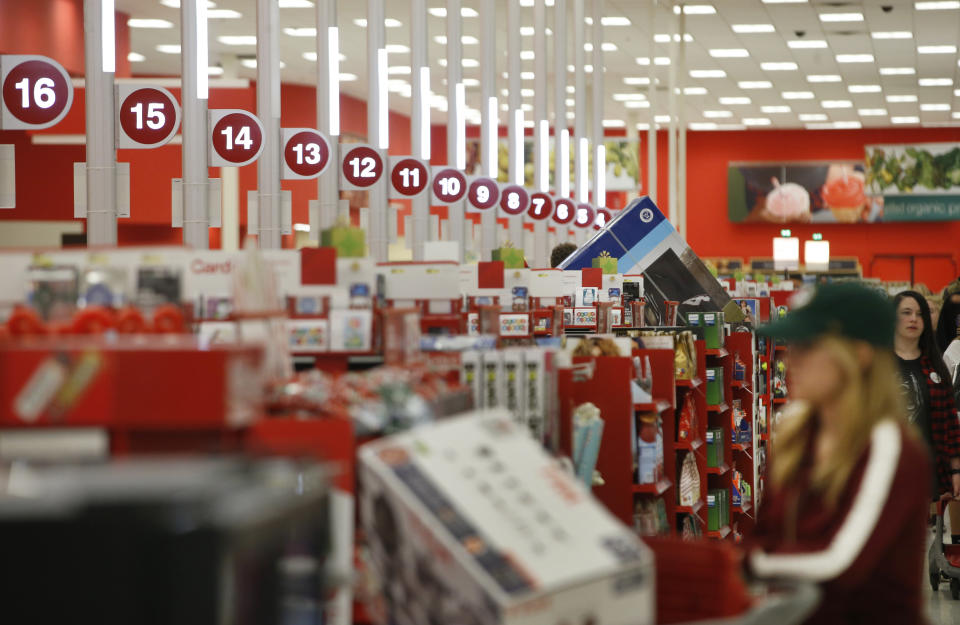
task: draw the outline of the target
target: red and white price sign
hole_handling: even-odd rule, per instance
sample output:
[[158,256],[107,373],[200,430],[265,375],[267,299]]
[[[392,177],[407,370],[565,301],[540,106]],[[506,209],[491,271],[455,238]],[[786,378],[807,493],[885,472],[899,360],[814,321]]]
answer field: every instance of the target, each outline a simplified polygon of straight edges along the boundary
[[530,207],[527,214],[533,219],[538,220],[543,220],[548,218],[552,215],[554,207],[553,199],[546,193],[539,192],[531,195],[530,200]]
[[434,201],[438,204],[451,204],[460,201],[465,195],[467,191],[467,183],[466,176],[459,170],[442,166],[434,167],[434,172],[432,186]]
[[468,188],[467,199],[470,206],[477,210],[485,211],[491,208],[497,204],[500,196],[500,190],[497,182],[489,178],[477,177],[471,181]]
[[384,161],[379,151],[372,146],[363,144],[351,144],[349,145],[341,145],[341,188],[352,190],[365,190],[380,180],[384,172]]
[[117,88],[119,107],[118,113],[119,131],[117,137],[118,147],[124,149],[148,149],[162,146],[169,142],[177,132],[181,119],[181,110],[173,94],[163,87],[146,86],[140,87],[121,83]]
[[594,230],[600,230],[606,227],[607,223],[609,222],[612,217],[611,213],[605,209],[596,209],[596,213],[594,219]]
[[500,206],[502,211],[511,216],[520,215],[527,211],[530,204],[530,197],[528,192],[522,187],[518,185],[509,185],[504,188],[501,193]]
[[553,219],[557,224],[564,225],[568,224],[573,220],[576,215],[576,205],[572,200],[565,198],[560,198],[556,200],[553,215]]
[[0,128],[7,130],[42,129],[50,127],[62,120],[69,110],[73,99],[73,88],[69,76],[61,65],[48,57],[36,55],[1,55],[0,60],[0,84],[2,88],[2,104],[0,112]]
[[389,160],[391,169],[390,178],[390,190],[388,195],[389,199],[402,199],[416,197],[425,192],[430,183],[429,168],[427,163],[411,156],[391,156]]
[[228,166],[244,166],[258,159],[263,149],[264,128],[258,118],[248,111],[237,109],[215,109],[209,111],[210,145],[209,165],[213,167]]
[[283,172],[282,179],[309,179],[316,178],[325,171],[331,160],[331,154],[330,143],[326,136],[318,130],[306,128],[282,128],[281,133],[281,139],[283,163]]
[[577,227],[582,228],[590,227],[594,224],[595,214],[593,207],[586,203],[577,204],[576,217],[573,224]]

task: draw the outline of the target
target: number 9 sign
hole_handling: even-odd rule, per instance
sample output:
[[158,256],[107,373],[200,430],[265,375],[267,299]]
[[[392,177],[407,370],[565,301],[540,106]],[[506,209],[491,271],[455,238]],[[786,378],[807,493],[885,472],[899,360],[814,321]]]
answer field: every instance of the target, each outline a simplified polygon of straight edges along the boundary
[[317,130],[306,128],[282,128],[282,135],[283,179],[310,179],[318,177],[325,171],[330,161],[330,144],[325,135]]
[[479,210],[486,210],[491,208],[497,204],[500,194],[499,186],[495,181],[489,178],[477,178],[471,182],[468,191],[468,201],[471,206]]
[[257,160],[263,150],[263,126],[255,115],[244,110],[236,109],[216,109],[209,111],[210,143],[210,166],[215,167],[230,166],[237,167],[249,164]]
[[573,201],[565,198],[556,199],[553,219],[557,224],[564,225],[569,224],[574,218],[576,214],[576,206]]
[[582,203],[577,206],[576,217],[574,224],[576,227],[583,228],[591,227],[594,223],[595,219],[595,213],[590,204]]
[[341,172],[341,187],[350,190],[364,190],[375,184],[382,176],[384,172],[384,162],[379,152],[371,146],[362,145],[342,145],[341,149],[343,154]]
[[61,121],[69,110],[73,99],[73,88],[69,76],[60,64],[48,57],[36,55],[2,55],[0,59],[0,84],[2,88],[2,105],[0,113],[0,128],[7,130],[42,129],[51,127]]
[[175,98],[169,91],[161,87],[136,87],[129,85],[118,85],[118,99],[120,103],[118,115],[119,124],[118,143],[119,148],[145,149],[159,147],[169,142],[176,133],[180,123],[181,111]]

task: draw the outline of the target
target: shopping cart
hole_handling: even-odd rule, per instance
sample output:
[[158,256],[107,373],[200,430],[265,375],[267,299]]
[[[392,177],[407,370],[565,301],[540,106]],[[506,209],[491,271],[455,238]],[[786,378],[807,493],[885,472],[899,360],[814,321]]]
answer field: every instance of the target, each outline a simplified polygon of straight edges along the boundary
[[949,578],[951,594],[953,599],[960,599],[960,545],[945,545],[943,541],[944,527],[944,511],[949,500],[946,496],[938,500],[934,539],[931,545],[928,556],[930,584],[934,592],[938,591],[942,575]]
[[685,622],[681,625],[797,625],[805,620],[818,606],[821,594],[819,587],[812,583],[790,582],[781,581],[758,583],[754,589],[755,599],[749,610],[739,615]]

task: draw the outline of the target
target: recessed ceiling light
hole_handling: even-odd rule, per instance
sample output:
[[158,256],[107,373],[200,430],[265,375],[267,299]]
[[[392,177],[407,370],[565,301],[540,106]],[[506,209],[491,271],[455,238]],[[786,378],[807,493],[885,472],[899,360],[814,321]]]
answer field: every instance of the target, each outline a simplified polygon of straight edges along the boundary
[[915,68],[907,67],[888,67],[879,69],[880,75],[912,75],[916,73]]
[[[649,85],[650,81],[649,77],[633,77],[629,76],[623,78],[624,84],[634,86]],[[575,91],[568,91],[569,93],[573,93]],[[568,90],[570,87],[568,85]]]
[[960,112],[952,112],[950,116],[954,119],[960,119]]
[[133,63],[138,62],[144,62],[146,57],[142,54],[132,51],[128,53],[127,58],[128,61]]
[[240,12],[230,9],[209,9],[206,16],[210,19],[238,19],[243,16]]
[[402,44],[388,44],[384,47],[388,53],[409,53],[411,49],[407,46]]
[[731,111],[717,110],[708,110],[703,112],[704,117],[709,119],[722,118],[729,118],[733,116],[733,114]]
[[388,75],[409,75],[413,72],[410,66],[389,66],[387,70]]
[[614,101],[621,101],[619,102],[645,100],[646,96],[641,93],[614,93],[612,97]]
[[365,28],[367,27],[367,22],[366,18],[356,18],[352,21],[355,25],[360,27]]
[[918,81],[919,86],[952,86],[954,81],[950,78],[920,78]]
[[157,29],[167,29],[173,27],[173,23],[167,20],[161,19],[129,18],[127,22],[127,25],[132,28]]
[[802,3],[807,3],[809,0],[763,0],[763,3],[768,4],[781,4]]
[[818,15],[821,22],[860,22],[864,21],[864,17],[862,13],[856,12],[849,12],[845,13],[822,13]]
[[627,126],[623,120],[611,119],[605,119],[601,121],[604,128],[621,128]]
[[798,117],[800,121],[807,122],[815,122],[826,121],[828,118],[826,114],[818,113],[808,113],[804,114],[799,114]]
[[742,118],[742,123],[747,126],[769,126],[773,122],[768,118]]
[[[307,51],[302,54],[302,56],[305,60],[313,62],[317,62],[317,53],[314,51]],[[339,56],[339,60],[342,62],[347,60],[346,54],[340,53]],[[388,69],[394,69],[392,67]]]
[[895,124],[916,124],[920,122],[919,117],[915,116],[895,116],[891,118],[891,122]]
[[639,108],[649,108],[650,106],[649,101],[629,101],[624,103],[624,107],[632,109]]
[[181,54],[181,46],[178,44],[160,44],[156,46],[156,51],[167,54]]
[[953,54],[957,52],[957,47],[954,45],[925,45],[916,47],[919,54]]
[[809,91],[793,91],[789,92],[782,92],[781,95],[783,99],[790,100],[800,100],[813,99],[815,96],[813,92]]
[[742,34],[771,33],[775,32],[775,27],[771,24],[735,24],[731,27],[735,33]]
[[837,63],[870,63],[874,62],[874,58],[872,54],[839,54],[835,56]]
[[766,71],[793,71],[798,69],[798,65],[794,62],[761,62],[761,68]]
[[655,123],[659,123],[663,124],[668,123],[672,120],[671,119],[670,115],[656,115],[654,119]]
[[792,109],[790,106],[782,105],[771,105],[769,106],[761,106],[761,112],[769,114],[775,114],[790,113]]
[[749,52],[743,48],[733,48],[725,49],[719,48],[717,49],[710,49],[709,52],[710,56],[717,58],[744,58],[749,56]]
[[223,35],[218,37],[218,41],[224,45],[239,46],[254,46],[257,42],[256,36],[252,35]]
[[824,83],[841,82],[842,80],[841,76],[837,75],[808,75],[806,78],[807,81],[813,83]]
[[704,87],[685,87],[683,90],[684,95],[706,95],[709,91]]
[[224,73],[224,69],[219,66],[211,66],[207,68],[207,72],[208,76],[222,76]]
[[627,17],[619,16],[605,16],[601,18],[601,24],[604,26],[631,26],[631,21]]
[[[253,69],[257,69],[257,60],[254,58],[245,58],[240,61],[241,65],[248,68]],[[280,61],[279,66],[281,69],[287,66],[283,61]]]
[[279,0],[278,7],[281,8],[310,8],[314,6],[313,2],[309,0]]
[[890,95],[886,96],[886,101],[889,103],[912,103],[918,101],[918,97],[913,94],[907,94],[905,95]]
[[526,112],[532,112],[533,110],[533,105],[531,104],[525,103],[521,105],[521,109]]
[[[180,8],[180,0],[160,0],[161,5],[173,8]],[[207,5],[208,8],[212,8],[216,6],[215,2],[208,0]]]
[[825,100],[821,102],[822,108],[828,109],[851,108],[853,105],[851,101],[847,100]]
[[851,93],[878,93],[882,91],[881,85],[849,85],[847,90]]
[[[566,93],[571,94],[575,94],[576,90],[576,88],[572,85],[567,85],[566,88]],[[627,79],[623,79],[625,83],[629,84],[631,83],[627,83]]]
[[358,80],[358,75],[351,73],[340,73],[339,78],[339,82],[352,82]]
[[467,68],[477,68],[481,65],[477,59],[465,58],[462,61],[462,67]]
[[396,19],[392,18],[386,18],[384,21],[384,26],[388,28],[398,28],[402,26],[402,22]]
[[316,37],[317,32],[315,27],[287,27],[283,29],[284,34],[294,37]]
[[878,32],[872,32],[871,37],[875,39],[910,39],[914,35],[909,31],[880,31]]
[[858,109],[858,114],[861,116],[887,116],[887,110],[882,108],[876,108],[874,109]]
[[524,97],[532,97],[535,95],[535,91],[533,89],[525,88],[521,90],[521,96]]
[[787,43],[791,49],[812,49],[827,48],[829,44],[824,40],[789,40]]
[[[716,14],[716,10],[713,5],[701,4],[699,5],[684,5],[682,10],[685,15],[711,15]],[[674,13],[680,13],[680,7],[674,5]]]
[[522,50],[520,53],[521,60],[535,60],[535,52],[531,50]]
[[718,101],[723,105],[746,105],[751,103],[751,99],[748,97],[737,96],[739,97],[720,97]]
[[862,128],[862,124],[858,121],[836,121],[838,122],[805,124],[805,128],[813,130],[832,129],[857,129]]
[[711,70],[690,70],[689,75],[694,78],[722,78],[726,77],[726,71],[719,69],[715,69]]
[[718,125],[714,122],[692,122],[687,125],[690,130],[716,130]]
[[768,81],[738,81],[738,87],[742,89],[763,89],[772,88],[772,82]]
[[468,7],[461,7],[461,17],[469,17],[474,18],[479,16],[479,13],[475,9]]
[[930,112],[949,111],[951,107],[949,104],[943,103],[923,103],[919,105],[921,111]]
[[461,81],[465,87],[479,87],[480,83],[479,79],[475,78],[463,78]]
[[521,72],[521,79],[524,80],[534,80],[535,78],[535,74],[536,73],[527,71],[528,72]]
[[[659,33],[654,35],[654,39],[656,43],[670,43],[671,39],[675,42],[679,42],[681,38],[679,34],[675,32],[672,36],[666,33]],[[693,42],[692,34],[686,33],[683,36],[683,42]]]
[[574,107],[576,104],[574,99],[572,98],[566,98],[564,104],[569,107]]
[[[670,61],[669,57],[655,57],[654,60],[655,65],[670,65]],[[651,63],[649,57],[637,57],[636,62],[640,65],[647,66]]]
[[960,1],[954,0],[941,0],[939,1],[919,1],[914,3],[914,8],[917,10],[939,10],[960,9]]
[[[617,50],[617,46],[615,44],[608,42],[603,42],[601,45],[601,50],[611,52]],[[589,52],[593,52],[593,44],[587,41],[584,45],[585,51]]]

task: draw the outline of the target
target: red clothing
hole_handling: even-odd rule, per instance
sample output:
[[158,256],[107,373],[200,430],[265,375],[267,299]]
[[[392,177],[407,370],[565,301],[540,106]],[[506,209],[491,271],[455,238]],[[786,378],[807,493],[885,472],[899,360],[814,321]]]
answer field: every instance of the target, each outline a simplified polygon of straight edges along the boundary
[[950,459],[960,457],[960,427],[952,387],[949,380],[941,380],[928,356],[922,356],[921,363],[929,396],[928,414],[933,444],[934,465],[937,473],[939,488],[935,496],[947,492],[952,493],[952,481],[950,475]]
[[760,577],[799,579],[818,582],[824,594],[818,609],[806,623],[821,625],[887,624],[910,625],[923,624],[922,591],[929,498],[930,461],[924,443],[898,423],[890,419],[875,426],[868,445],[855,466],[833,511],[820,496],[809,489],[814,454],[809,452],[797,478],[786,489],[770,489],[761,505],[757,526],[749,543],[748,566]]

